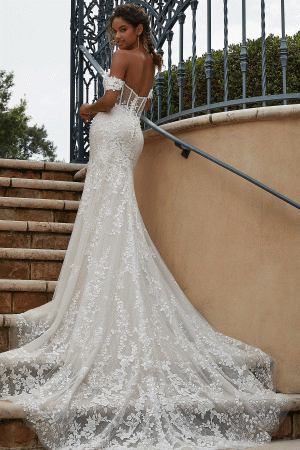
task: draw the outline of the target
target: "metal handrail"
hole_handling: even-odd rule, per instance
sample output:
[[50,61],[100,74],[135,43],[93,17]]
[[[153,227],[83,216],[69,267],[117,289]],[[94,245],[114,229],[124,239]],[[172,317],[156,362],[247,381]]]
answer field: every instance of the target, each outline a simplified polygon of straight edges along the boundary
[[102,68],[98,63],[88,51],[84,45],[79,45],[79,48],[83,54],[85,56],[95,69],[102,80],[104,75],[105,75],[105,71]]
[[298,209],[300,209],[300,204],[297,203],[265,185],[244,173],[221,161],[206,153],[199,149],[176,137],[165,130],[159,127],[154,123],[144,116],[141,116],[141,120],[150,127],[164,136],[172,140],[175,144],[175,145],[183,150],[182,154],[186,159],[190,151],[192,151],[230,171],[252,183],[264,190],[284,201],[288,203]]
[[300,99],[300,93],[288,93],[286,94],[281,94],[258,96],[256,97],[242,98],[204,105],[199,107],[191,108],[187,110],[181,111],[163,118],[156,121],[156,123],[160,125],[189,116],[194,115],[201,112],[208,111],[215,109],[227,108],[233,106],[238,106],[242,104],[261,103],[266,102],[277,101],[296,100]]
[[[265,185],[246,174],[219,160],[197,148],[180,139],[163,129],[158,126],[147,118],[146,116],[142,115],[141,119],[145,124],[161,134],[165,137],[169,138],[174,142],[176,146],[182,149],[182,156],[187,158],[191,150],[192,151],[237,175],[245,179],[255,185],[280,199],[294,207],[300,210],[300,204],[297,203]],[[89,61],[97,72],[101,79],[105,73],[104,71],[94,58],[92,57],[84,46],[79,46],[80,49],[84,55]]]

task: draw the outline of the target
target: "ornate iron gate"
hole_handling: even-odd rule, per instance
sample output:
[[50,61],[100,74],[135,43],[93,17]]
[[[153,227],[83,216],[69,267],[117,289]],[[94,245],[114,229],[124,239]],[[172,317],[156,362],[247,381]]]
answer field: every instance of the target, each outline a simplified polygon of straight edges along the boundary
[[[98,76],[94,69],[84,57],[79,48],[82,44],[101,66],[105,70],[109,69],[111,61],[111,52],[106,33],[106,26],[108,18],[117,5],[123,3],[137,3],[146,9],[150,17],[153,41],[157,52],[163,54],[162,48],[165,42],[168,41],[168,57],[171,65],[171,44],[173,36],[172,28],[175,23],[179,22],[181,36],[185,19],[184,12],[188,6],[192,7],[194,24],[193,40],[196,36],[196,27],[195,12],[198,4],[198,0],[136,0],[132,1],[104,0],[72,0],[71,19],[71,105],[70,109],[71,119],[70,140],[71,144],[70,161],[84,163],[88,161],[88,153],[89,145],[88,140],[89,124],[84,124],[80,119],[78,113],[79,108],[82,103],[92,101],[102,94],[102,86]],[[180,57],[178,68],[179,97],[182,98],[185,73],[183,58],[183,39],[180,38]],[[163,83],[163,76],[158,73],[156,90],[160,104],[162,95]],[[196,49],[194,44],[194,59]]]
[[[286,74],[287,70],[288,52],[285,33],[285,0],[278,0],[281,4],[281,29],[282,33],[279,59],[282,67],[282,94],[266,95],[266,48],[265,25],[265,0],[261,0],[261,8],[256,11],[261,22],[261,64],[262,68],[261,85],[261,95],[254,97],[247,97],[247,84],[248,56],[246,34],[246,0],[241,0],[242,10],[241,20],[242,28],[240,59],[242,98],[228,99],[228,5],[231,0],[215,0],[223,7],[224,21],[224,100],[218,103],[211,103],[212,84],[214,61],[211,47],[212,37],[211,23],[212,15],[211,10],[212,0],[149,0],[72,0],[71,31],[71,100],[70,161],[83,163],[88,162],[89,144],[89,124],[84,124],[78,114],[79,106],[85,102],[91,102],[102,95],[102,84],[96,70],[82,52],[83,45],[104,70],[108,70],[111,62],[111,53],[106,32],[106,25],[109,16],[117,5],[123,3],[136,3],[145,8],[150,16],[152,35],[156,50],[164,56],[166,71],[165,76],[158,74],[155,82],[156,106],[155,117],[158,124],[196,114],[211,112],[218,108],[226,111],[228,107],[234,108],[247,106],[258,102],[263,106],[272,101],[278,101],[286,104],[289,99],[299,102],[300,92],[287,92]],[[196,65],[196,18],[197,8],[202,15],[205,11],[207,15],[207,48],[205,62],[205,73],[207,89],[207,97],[206,104],[196,105],[196,96],[197,72]],[[183,100],[186,72],[183,54],[184,44],[184,27],[191,30],[189,42],[192,66],[191,101],[189,109],[184,109]],[[176,50],[176,60],[178,109],[171,114],[172,98],[172,71],[174,67],[171,60]],[[154,107],[152,102],[149,119],[154,120]],[[174,27],[179,40],[175,43]],[[165,112],[162,118],[162,102]]]

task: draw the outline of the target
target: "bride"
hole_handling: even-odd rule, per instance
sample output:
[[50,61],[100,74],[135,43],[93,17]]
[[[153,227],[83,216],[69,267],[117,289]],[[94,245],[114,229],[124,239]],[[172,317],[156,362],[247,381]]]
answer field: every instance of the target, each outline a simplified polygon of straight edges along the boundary
[[140,113],[150,105],[155,67],[161,68],[161,56],[155,53],[150,33],[148,15],[135,4],[123,4],[115,9],[110,19],[108,29],[119,48],[113,56],[110,75],[104,77],[104,96],[92,105],[83,104],[79,114],[86,121],[94,117],[90,131],[90,158],[84,190],[69,246],[53,299],[50,303],[16,316],[14,323],[14,349],[0,356],[1,399],[13,403],[23,411],[26,423],[35,430],[45,448],[56,450],[136,449],[141,450],[210,449],[243,448],[268,442],[284,413],[289,407],[284,395],[274,393],[272,383],[273,359],[262,351],[225,336],[213,329],[194,308],[182,292],[154,246],[142,221],[135,196],[133,178],[135,167],[143,146],[143,137],[139,122]]

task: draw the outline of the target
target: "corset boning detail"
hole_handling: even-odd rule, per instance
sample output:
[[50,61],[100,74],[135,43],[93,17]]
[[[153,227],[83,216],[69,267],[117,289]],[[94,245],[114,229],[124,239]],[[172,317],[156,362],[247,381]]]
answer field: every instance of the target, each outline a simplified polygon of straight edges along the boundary
[[129,113],[139,117],[142,113],[144,109],[146,103],[148,99],[147,97],[140,97],[130,88],[125,84],[124,85],[117,99],[116,104],[117,104],[123,108]]
[[136,94],[136,92],[127,85],[124,80],[119,79],[115,77],[105,76],[103,80],[104,91],[111,90],[119,90],[120,92],[118,96],[115,104],[120,106],[128,113],[134,115],[132,116],[140,117],[145,107],[147,101],[153,97],[153,90],[151,89],[147,97],[141,97]]

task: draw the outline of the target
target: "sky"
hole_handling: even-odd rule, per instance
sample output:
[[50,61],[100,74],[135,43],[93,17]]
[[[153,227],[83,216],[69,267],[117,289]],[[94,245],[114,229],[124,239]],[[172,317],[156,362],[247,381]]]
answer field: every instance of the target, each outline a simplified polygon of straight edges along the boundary
[[[71,0],[0,0],[0,69],[10,72],[14,71],[14,84],[10,107],[19,103],[21,98],[26,97],[28,105],[26,113],[32,117],[31,124],[44,125],[48,133],[48,139],[54,142],[57,147],[58,160],[69,162],[69,127],[70,105],[70,20]],[[228,0],[229,26],[229,43],[236,43],[241,42],[242,31],[241,26],[241,0]],[[212,0],[212,49],[223,48],[223,0]],[[281,35],[281,21],[280,16],[281,0],[265,0],[266,8],[266,35],[270,34]],[[259,37],[261,33],[260,22],[260,8],[261,0],[247,0],[247,38],[253,39]],[[300,0],[285,0],[286,18],[286,34],[291,35],[300,30]],[[206,0],[199,0],[197,15],[197,56],[202,55],[206,49]],[[191,15],[187,14],[184,31],[184,60],[191,56]],[[178,63],[178,30],[175,28],[173,63]]]

